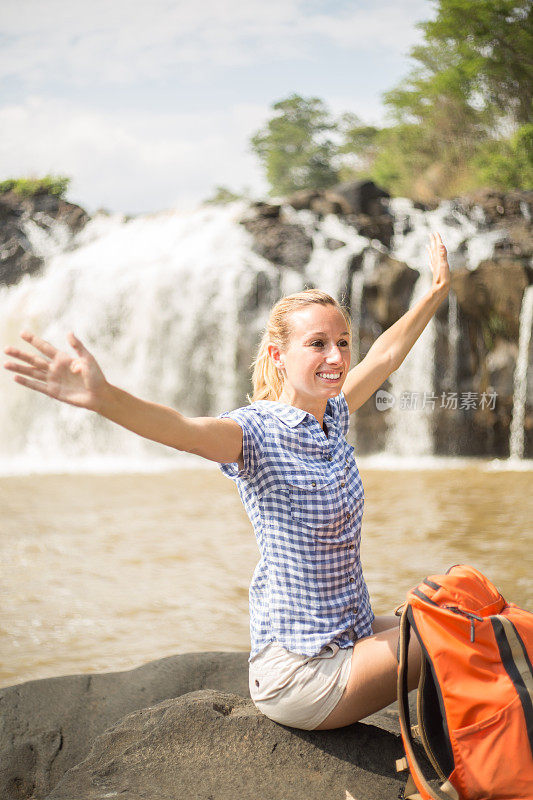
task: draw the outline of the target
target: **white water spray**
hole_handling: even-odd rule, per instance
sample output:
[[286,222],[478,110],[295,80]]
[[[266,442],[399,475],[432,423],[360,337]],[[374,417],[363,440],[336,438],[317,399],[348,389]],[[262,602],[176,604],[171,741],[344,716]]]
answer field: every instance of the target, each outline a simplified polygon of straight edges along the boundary
[[518,353],[514,376],[513,410],[510,431],[510,459],[523,459],[524,451],[524,433],[525,411],[528,393],[528,376],[529,354],[533,321],[533,286],[529,286],[525,291],[522,302],[519,325],[519,340]]
[[[191,416],[213,415],[245,403],[249,384],[249,366],[271,305],[279,296],[314,284],[342,300],[350,297],[357,345],[364,278],[373,271],[375,248],[350,225],[332,214],[322,219],[308,211],[282,210],[288,221],[303,225],[313,240],[312,258],[302,271],[276,267],[252,251],[252,238],[238,222],[246,210],[244,203],[222,207],[204,207],[188,213],[169,211],[128,220],[118,216],[97,215],[74,240],[61,223],[50,224],[45,231],[28,220],[27,232],[35,250],[47,259],[42,274],[25,278],[16,286],[0,289],[0,342],[16,344],[21,330],[25,327],[66,350],[66,333],[72,329],[99,360],[109,381],[139,396],[169,405]],[[171,462],[177,453],[139,438],[89,412],[58,403],[16,385],[8,373],[0,369],[0,471],[103,469],[121,466],[146,470],[163,459]],[[465,260],[466,243],[478,234],[475,223],[446,206],[430,213],[415,209],[410,201],[396,200],[391,203],[396,231],[391,255],[417,269],[427,269],[428,231],[440,230],[454,264]],[[411,358],[421,370],[412,387],[423,392],[432,388],[433,357],[431,332]],[[413,412],[421,426],[407,449],[432,453],[430,431],[419,412]],[[364,262],[359,284],[357,272],[350,276],[350,260],[362,253]],[[345,244],[331,251],[327,239],[336,239]],[[412,412],[403,411],[396,424],[401,427]],[[416,288],[421,294],[428,285],[421,279]]]

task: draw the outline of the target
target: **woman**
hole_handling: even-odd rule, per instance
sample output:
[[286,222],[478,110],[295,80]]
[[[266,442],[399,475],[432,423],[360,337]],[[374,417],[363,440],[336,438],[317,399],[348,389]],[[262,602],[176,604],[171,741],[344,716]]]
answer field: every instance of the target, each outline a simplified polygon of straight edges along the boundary
[[[250,588],[251,633],[250,692],[257,707],[275,721],[303,729],[332,729],[356,722],[395,700],[398,629],[395,617],[374,617],[358,557],[364,493],[351,447],[345,441],[349,418],[400,365],[450,289],[450,275],[445,246],[437,233],[431,237],[429,249],[433,280],[429,293],[378,338],[364,359],[350,371],[350,324],[348,315],[333,298],[313,289],[283,299],[274,307],[255,362],[253,402],[248,406],[215,418],[187,418],[173,409],[138,399],[108,383],[93,356],[71,332],[68,339],[76,354],[75,359],[27,331],[20,335],[41,354],[31,354],[12,346],[4,351],[15,359],[4,364],[18,383],[62,401],[94,411],[148,439],[219,462],[225,474],[234,479],[254,528],[261,554]],[[418,644],[411,644],[409,687],[417,685],[419,667]]]

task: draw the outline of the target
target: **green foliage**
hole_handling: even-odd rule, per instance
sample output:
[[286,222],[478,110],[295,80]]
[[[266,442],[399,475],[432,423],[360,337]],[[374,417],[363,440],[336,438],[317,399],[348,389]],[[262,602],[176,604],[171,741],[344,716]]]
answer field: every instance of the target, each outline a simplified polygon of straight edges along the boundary
[[341,138],[341,143],[337,150],[340,164],[339,171],[340,181],[368,175],[378,152],[379,135],[380,131],[377,127],[364,124],[355,114],[344,114],[337,125],[337,130]]
[[[419,25],[425,33],[425,42],[410,52],[416,64],[403,84],[384,95],[395,126],[380,133],[378,150],[372,171],[374,179],[384,181],[391,192],[419,196],[447,196],[478,185],[491,184],[507,188],[531,186],[531,166],[527,131],[532,120],[533,64],[533,12],[530,0],[438,0],[436,20]],[[515,128],[515,134],[509,139],[501,136],[502,123]]]
[[509,322],[501,317],[496,311],[491,310],[489,316],[481,320],[481,332],[485,347],[489,352],[493,350],[497,343],[498,339],[513,340]]
[[338,181],[338,173],[333,164],[337,148],[329,136],[335,126],[325,105],[317,98],[305,98],[295,94],[272,105],[275,114],[263,129],[257,132],[251,139],[251,147],[265,168],[267,178],[272,188],[272,194],[284,195],[296,190],[310,187],[323,188],[333,185]]
[[427,44],[424,49],[442,47],[451,58],[451,63],[444,77],[448,80],[458,80],[469,103],[481,103],[487,108],[493,106],[506,117],[512,116],[518,124],[525,124],[532,121],[533,75],[533,7],[530,0],[440,0],[436,20],[421,24]]
[[338,181],[359,177],[371,178],[393,193],[427,200],[452,196],[487,184],[503,189],[533,187],[533,5],[530,0],[436,0],[436,18],[420,25],[425,41],[410,52],[414,64],[409,75],[385,95],[391,123],[382,129],[364,123],[351,113],[334,120],[321,100],[293,95],[273,105],[274,117],[252,138],[252,147],[264,166],[274,194],[286,194],[296,189],[328,187]]
[[205,200],[203,204],[216,205],[224,205],[243,199],[248,199],[248,193],[245,189],[242,193],[237,193],[231,190],[227,187],[218,185],[215,189],[213,196]]
[[503,189],[530,189],[533,185],[533,124],[529,124],[520,127],[510,139],[492,139],[484,143],[479,149],[474,159],[475,172],[478,183]]
[[41,194],[49,194],[61,198],[65,195],[70,183],[70,177],[47,175],[42,178],[24,178],[10,179],[0,182],[0,194],[6,193],[10,191],[14,192],[22,197],[29,197]]

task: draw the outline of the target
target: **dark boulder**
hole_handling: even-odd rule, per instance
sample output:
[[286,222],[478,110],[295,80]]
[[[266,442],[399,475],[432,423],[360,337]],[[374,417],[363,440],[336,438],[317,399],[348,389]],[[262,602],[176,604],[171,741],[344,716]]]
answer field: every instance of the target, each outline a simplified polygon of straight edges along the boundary
[[285,221],[279,213],[279,206],[268,206],[268,204],[261,204],[252,207],[240,222],[253,237],[253,251],[278,266],[291,268],[301,272],[311,257],[313,247],[313,242],[306,232],[303,226]]
[[419,276],[418,271],[409,267],[405,264],[385,254],[380,253],[376,260],[376,264],[372,273],[366,280],[363,291],[363,303],[367,312],[384,330],[393,324],[408,310],[414,286]]
[[34,250],[28,234],[28,224],[37,225],[45,234],[52,234],[55,225],[62,224],[69,235],[74,236],[87,222],[90,218],[82,208],[47,193],[42,193],[29,197],[22,197],[12,191],[0,194],[0,284],[9,285],[17,283],[24,275],[38,272],[44,263],[42,255]]
[[359,180],[340,184],[331,189],[323,190],[301,190],[294,193],[287,198],[287,203],[297,210],[310,210],[319,217],[332,214],[342,217],[357,230],[359,234],[373,240],[378,240],[388,248],[390,246],[393,234],[393,221],[391,216],[388,212],[387,201],[390,195],[371,181],[363,181]]
[[476,270],[459,269],[452,272],[452,289],[456,293],[460,310],[465,317],[486,326],[488,330],[513,340],[518,340],[520,313],[523,295],[528,283],[528,273],[520,260],[504,258],[482,261]]
[[248,697],[247,653],[231,653],[215,652],[183,654],[155,661],[133,670],[108,674],[76,675],[33,681],[0,690],[2,725],[0,732],[0,797],[4,800],[20,800],[31,797],[37,800],[46,796],[66,772],[86,757],[95,738],[127,714],[195,690],[206,688],[235,692]]
[[130,800],[179,800],[189,798],[197,800],[253,800],[260,797],[270,800],[344,800],[348,798],[374,800],[396,797],[405,780],[395,773],[394,761],[402,756],[401,738],[373,725],[360,723],[339,730],[318,732],[297,730],[276,724],[261,714],[250,701],[236,695],[214,691],[198,691],[130,714],[97,738],[87,759],[69,771],[48,796],[48,800],[100,800],[105,797],[126,797]]
[[[247,652],[235,653],[192,653],[165,658],[130,671],[108,674],[70,676],[30,682],[0,690],[2,724],[0,740],[0,796],[6,800],[93,800],[119,796],[134,800],[229,799],[266,797],[273,800],[320,800],[324,797],[373,800],[397,797],[404,780],[394,772],[394,761],[403,755],[397,713],[393,705],[357,724],[333,731],[303,731],[276,724],[258,712],[248,695]],[[414,692],[410,703],[414,714]]]
[[367,180],[357,180],[343,183],[333,186],[331,191],[337,195],[340,195],[348,204],[350,209],[349,213],[357,215],[380,216],[385,212],[387,207],[385,201],[390,198],[390,194],[385,190],[377,186],[374,182]]

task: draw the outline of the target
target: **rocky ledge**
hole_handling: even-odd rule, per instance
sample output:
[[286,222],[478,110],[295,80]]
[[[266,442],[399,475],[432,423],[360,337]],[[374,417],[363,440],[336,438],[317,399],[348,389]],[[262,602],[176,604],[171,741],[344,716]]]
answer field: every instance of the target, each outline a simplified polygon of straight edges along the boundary
[[165,658],[127,672],[71,676],[34,681],[0,690],[3,725],[0,738],[0,796],[6,800],[101,800],[118,796],[130,800],[245,800],[324,800],[384,800],[396,798],[405,780],[395,773],[394,762],[404,754],[397,722],[392,710],[386,710],[362,722],[339,730],[318,732],[297,730],[274,723],[256,710],[247,693],[247,653],[194,653]]
[[66,245],[71,237],[82,229],[89,220],[89,216],[81,207],[44,192],[22,199],[14,190],[0,194],[0,284],[11,285],[19,281],[23,275],[36,273],[41,269],[47,252],[41,252],[40,240],[53,230],[55,236],[61,236],[62,244]]

